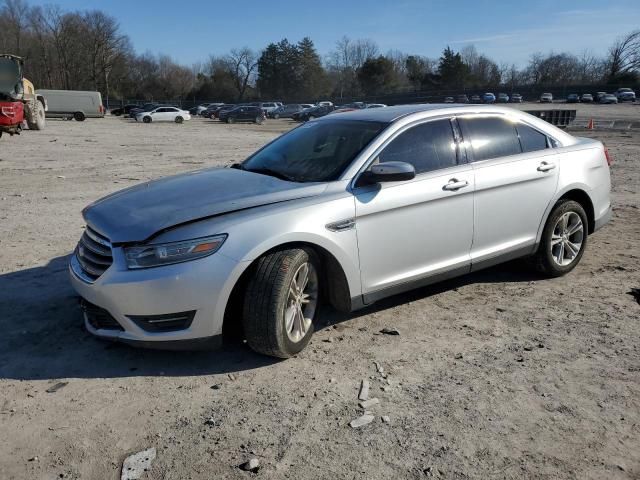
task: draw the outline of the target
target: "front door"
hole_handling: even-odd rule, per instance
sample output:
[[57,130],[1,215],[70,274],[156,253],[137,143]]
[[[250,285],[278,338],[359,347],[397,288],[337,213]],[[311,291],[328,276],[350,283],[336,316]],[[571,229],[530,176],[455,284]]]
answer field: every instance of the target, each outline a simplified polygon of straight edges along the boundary
[[473,233],[473,201],[474,179],[472,167],[459,159],[458,146],[454,139],[452,124],[448,118],[425,122],[408,128],[398,134],[377,153],[373,162],[401,161],[413,164],[417,176],[412,180],[355,188],[356,220],[362,284],[365,303],[390,294],[411,288],[448,275],[467,272],[470,267],[470,250]]

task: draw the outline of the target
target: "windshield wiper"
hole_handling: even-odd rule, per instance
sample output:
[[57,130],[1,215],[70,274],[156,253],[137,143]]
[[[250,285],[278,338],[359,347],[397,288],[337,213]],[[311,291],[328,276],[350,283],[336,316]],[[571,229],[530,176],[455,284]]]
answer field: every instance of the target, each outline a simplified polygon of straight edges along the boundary
[[296,182],[296,179],[281,172],[265,167],[251,169],[243,167],[242,169],[249,172],[271,176],[283,180],[287,181]]

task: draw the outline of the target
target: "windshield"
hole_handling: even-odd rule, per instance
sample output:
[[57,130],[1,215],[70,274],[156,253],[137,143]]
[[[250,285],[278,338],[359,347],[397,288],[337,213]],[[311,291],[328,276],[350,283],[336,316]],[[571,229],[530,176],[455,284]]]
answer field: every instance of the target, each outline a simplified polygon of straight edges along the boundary
[[365,121],[334,120],[307,123],[283,135],[243,162],[240,168],[270,175],[296,182],[323,182],[337,179],[358,154],[386,127],[385,123]]

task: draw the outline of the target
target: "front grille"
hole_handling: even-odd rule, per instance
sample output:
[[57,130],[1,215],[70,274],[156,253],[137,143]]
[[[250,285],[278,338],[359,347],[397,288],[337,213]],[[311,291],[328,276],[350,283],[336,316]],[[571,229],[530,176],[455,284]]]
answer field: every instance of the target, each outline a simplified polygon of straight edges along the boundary
[[75,255],[82,273],[89,281],[94,281],[102,275],[109,267],[113,262],[111,244],[108,239],[94,230],[87,226],[76,248]]
[[123,328],[111,314],[106,310],[83,299],[81,301],[81,307],[85,314],[88,323],[95,329],[117,330],[121,331],[125,330]]

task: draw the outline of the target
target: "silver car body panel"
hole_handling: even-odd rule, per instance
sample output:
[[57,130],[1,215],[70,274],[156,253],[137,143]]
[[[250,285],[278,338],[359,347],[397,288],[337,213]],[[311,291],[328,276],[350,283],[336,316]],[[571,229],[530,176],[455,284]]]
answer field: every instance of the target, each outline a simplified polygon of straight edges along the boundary
[[[323,122],[338,118],[381,121],[390,123],[353,161],[337,181],[314,184],[300,184],[233,169],[210,169],[151,182],[109,196],[84,209],[86,221],[113,243],[113,264],[92,284],[71,273],[71,281],[81,297],[109,311],[125,331],[89,330],[98,335],[133,341],[151,342],[196,339],[220,334],[231,291],[252,262],[271,249],[285,245],[310,245],[333,257],[343,272],[353,309],[384,296],[536,251],[546,219],[557,200],[568,192],[578,189],[588,196],[593,206],[593,221],[599,226],[610,217],[610,178],[602,144],[590,139],[576,138],[539,119],[507,107],[447,104],[441,105],[391,107],[334,114],[312,121]],[[418,175],[412,180],[356,188],[358,173],[364,171],[393,137],[415,124],[439,118],[455,118],[464,115],[504,115],[516,122],[523,122],[553,138],[556,148],[460,165]],[[122,245],[144,242],[163,243],[222,234],[229,236],[217,253],[191,262],[137,270],[127,270]],[[145,332],[128,318],[132,315],[156,315],[193,310],[197,312],[190,328],[166,333]],[[466,187],[451,191],[442,188],[453,179],[467,183]]]

